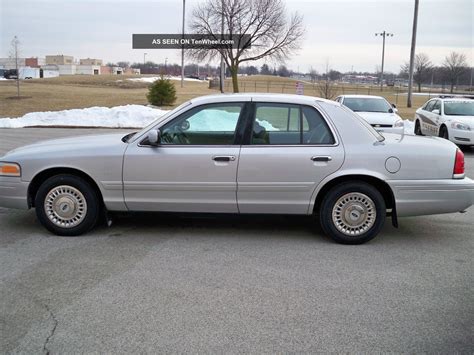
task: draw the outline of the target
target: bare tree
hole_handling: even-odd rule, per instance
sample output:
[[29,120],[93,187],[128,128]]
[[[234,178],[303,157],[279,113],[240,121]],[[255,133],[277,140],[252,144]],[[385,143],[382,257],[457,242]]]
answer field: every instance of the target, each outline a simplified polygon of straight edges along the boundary
[[337,92],[337,88],[335,86],[333,81],[331,81],[330,76],[331,69],[330,67],[329,60],[327,60],[326,63],[326,70],[324,75],[323,76],[323,80],[318,83],[318,89],[320,96],[326,99],[332,99],[336,96]]
[[[421,92],[421,85],[429,76],[434,67],[427,54],[420,53],[415,56],[414,66],[413,81],[417,84],[418,88],[418,92]],[[402,73],[406,76],[409,72],[410,63],[405,63],[401,68]]]
[[[238,36],[238,48],[226,47],[196,48],[189,50],[187,54],[200,61],[209,60],[222,55],[230,71],[234,92],[239,92],[237,72],[240,64],[244,62],[253,61],[268,57],[280,62],[284,62],[300,48],[300,42],[304,32],[302,17],[296,13],[292,15],[288,21],[285,7],[282,0],[206,0],[206,2],[197,6],[193,12],[190,28],[194,33],[207,35],[217,39],[222,30],[222,18],[224,22],[226,34],[230,36]],[[246,33],[250,38],[243,37]]]
[[16,76],[17,90],[17,97],[20,98],[20,81],[19,60],[19,49],[20,41],[19,41],[17,36],[14,36],[14,37],[11,42],[11,45],[10,58],[14,59],[15,63]]
[[468,66],[466,59],[466,54],[458,53],[453,51],[446,57],[443,63],[443,66],[446,72],[446,74],[451,86],[450,91],[452,93],[459,77],[465,72]]

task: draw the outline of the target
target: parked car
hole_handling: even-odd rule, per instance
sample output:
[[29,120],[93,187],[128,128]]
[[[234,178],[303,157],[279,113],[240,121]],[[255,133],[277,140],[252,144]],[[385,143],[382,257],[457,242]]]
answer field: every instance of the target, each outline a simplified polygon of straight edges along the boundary
[[464,176],[464,155],[453,143],[439,138],[392,134],[381,135],[351,110],[333,101],[298,95],[254,94],[201,96],[183,104],[140,131],[124,135],[120,134],[98,135],[50,140],[16,149],[0,158],[0,206],[26,209],[35,207],[38,219],[50,231],[59,235],[72,236],[85,233],[95,226],[103,211],[156,211],[217,213],[310,215],[319,220],[325,233],[338,242],[352,244],[363,243],[375,237],[381,229],[387,215],[391,216],[393,225],[397,226],[397,217],[457,212],[465,210],[474,203],[474,182]]
[[391,104],[384,98],[379,96],[363,95],[341,95],[334,100],[346,106],[363,118],[373,127],[379,132],[402,133],[404,125],[403,121],[397,113],[398,111],[395,104]]
[[441,97],[439,98],[434,98],[428,101],[420,108],[416,110],[415,117],[415,134],[420,135],[427,135],[443,137],[459,145],[474,145],[474,100],[470,98],[452,97]]

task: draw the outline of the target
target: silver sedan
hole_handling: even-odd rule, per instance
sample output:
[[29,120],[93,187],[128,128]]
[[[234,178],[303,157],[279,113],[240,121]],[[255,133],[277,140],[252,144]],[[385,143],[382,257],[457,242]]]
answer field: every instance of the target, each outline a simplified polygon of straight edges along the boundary
[[110,211],[150,211],[261,214],[291,214],[310,215],[319,220],[325,233],[335,241],[348,244],[359,244],[374,238],[383,226],[386,216],[390,216],[394,226],[398,225],[398,217],[461,212],[474,203],[474,182],[464,176],[464,155],[453,143],[436,137],[419,137],[410,135],[380,134],[353,112],[336,102],[306,96],[261,94],[211,95],[194,99],[178,107],[140,131],[123,136],[118,134],[89,136],[51,140],[13,150],[0,158],[0,206],[26,209],[34,207],[40,221],[52,233],[68,236],[80,235],[90,230]]

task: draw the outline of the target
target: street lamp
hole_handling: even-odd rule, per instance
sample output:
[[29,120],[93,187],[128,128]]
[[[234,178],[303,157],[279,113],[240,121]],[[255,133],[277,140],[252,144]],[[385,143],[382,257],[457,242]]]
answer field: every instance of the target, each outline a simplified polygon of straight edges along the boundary
[[145,66],[146,61],[146,57],[147,53],[144,53],[144,59],[143,62]]
[[375,36],[382,36],[383,38],[382,58],[381,69],[380,82],[381,92],[383,89],[383,81],[384,67],[384,63],[385,45],[385,38],[388,37],[393,37],[393,33],[389,33],[384,30],[383,32],[379,33],[375,33]]
[[169,74],[167,72],[167,62],[168,58],[166,56],[165,61],[165,75]]
[[[184,83],[184,44],[182,44],[181,59],[181,86],[183,89]],[[184,40],[185,26],[185,0],[183,0],[183,4],[182,23],[182,37]]]

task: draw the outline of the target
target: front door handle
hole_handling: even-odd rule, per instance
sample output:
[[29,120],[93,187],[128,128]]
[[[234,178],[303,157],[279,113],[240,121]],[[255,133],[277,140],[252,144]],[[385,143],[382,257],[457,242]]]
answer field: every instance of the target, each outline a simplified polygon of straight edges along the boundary
[[315,156],[311,157],[311,160],[315,162],[328,162],[332,160],[333,159],[329,156]]
[[224,162],[235,161],[236,157],[234,156],[214,156],[212,159],[217,162]]

